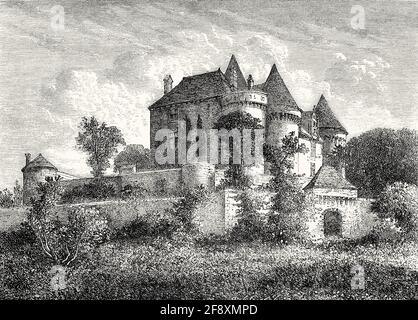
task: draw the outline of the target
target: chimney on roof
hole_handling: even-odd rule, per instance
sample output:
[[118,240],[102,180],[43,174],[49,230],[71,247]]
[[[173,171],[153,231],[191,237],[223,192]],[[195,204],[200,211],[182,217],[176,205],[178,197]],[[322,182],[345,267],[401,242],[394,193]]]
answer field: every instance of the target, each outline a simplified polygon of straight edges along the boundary
[[26,163],[27,166],[30,162],[31,160],[31,154],[29,153],[25,153]]
[[171,75],[169,75],[169,74],[165,76],[163,80],[164,84],[164,94],[166,94],[172,90],[172,85],[173,81]]
[[254,85],[254,81],[252,76],[251,73],[248,77],[247,82],[248,90],[252,90],[252,89]]

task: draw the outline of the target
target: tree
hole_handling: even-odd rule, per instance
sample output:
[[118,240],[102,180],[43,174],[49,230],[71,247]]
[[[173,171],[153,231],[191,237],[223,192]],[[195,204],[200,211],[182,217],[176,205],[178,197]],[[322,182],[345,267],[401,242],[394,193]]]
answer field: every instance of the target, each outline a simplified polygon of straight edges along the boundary
[[0,207],[3,208],[8,208],[13,207],[14,204],[13,199],[13,194],[7,188],[2,191],[0,189]]
[[96,177],[102,176],[105,170],[110,167],[110,159],[117,151],[117,146],[126,145],[121,132],[116,126],[108,126],[104,122],[100,124],[95,117],[91,117],[90,119],[83,117],[79,127],[81,131],[76,139],[77,146],[82,150],[86,152],[90,155],[87,161],[88,165],[92,168],[92,174]]
[[150,157],[150,150],[139,144],[132,144],[126,146],[123,151],[120,152],[116,157],[114,161],[114,171],[116,172],[120,170],[123,165],[135,165],[136,170],[150,168],[152,164]]
[[[223,129],[230,130],[237,129],[241,134],[241,148],[245,146],[242,142],[243,132],[244,129],[252,129],[252,139],[251,152],[253,153],[255,149],[255,129],[262,129],[263,127],[259,118],[255,118],[249,113],[240,111],[236,111],[225,115],[219,118],[217,122],[215,123],[214,128],[219,130]],[[233,163],[233,140],[231,137],[229,142],[230,156],[230,163],[225,173],[225,177],[221,183],[224,186],[229,186],[237,188],[246,188],[251,184],[250,179],[245,174],[243,161],[239,164]],[[243,150],[241,149],[241,157],[243,157]]]
[[23,190],[21,186],[17,180],[16,179],[15,185],[13,189],[13,193],[8,189],[7,188],[2,191],[0,191],[0,207],[5,208],[15,207],[18,206],[22,205],[23,195]]
[[294,131],[283,137],[281,147],[266,145],[264,147],[264,153],[266,161],[270,163],[270,172],[272,177],[267,187],[274,192],[272,199],[272,205],[268,219],[266,233],[270,239],[286,243],[296,238],[300,238],[300,234],[304,231],[304,209],[306,205],[306,200],[305,195],[298,183],[297,178],[291,171],[294,163],[293,160],[296,153],[306,153],[308,148],[303,144],[299,144],[299,140]]
[[399,181],[411,184],[418,184],[418,135],[416,130],[406,129],[397,130],[378,128],[366,132],[349,140],[346,147],[346,178],[359,189],[359,196],[375,197],[379,195],[387,185]]
[[263,238],[265,232],[266,226],[266,222],[260,214],[259,210],[262,208],[262,204],[261,200],[256,196],[258,195],[252,194],[248,189],[236,195],[236,201],[238,202],[237,219],[237,224],[232,228],[231,232],[231,236],[234,240],[243,241],[252,241]]
[[274,146],[267,144],[264,145],[264,150],[263,150],[265,159],[270,165],[270,171],[272,178],[269,184],[269,188],[273,190],[277,191],[278,188],[281,189],[283,184],[294,176],[291,172],[294,164],[293,160],[296,153],[306,153],[307,151],[305,144],[299,144],[299,140],[295,133],[296,132],[291,132],[283,138],[281,147]]
[[347,156],[346,151],[346,147],[341,145],[336,145],[330,154],[328,160],[328,164],[335,168],[338,172],[340,172],[345,168],[345,164]]

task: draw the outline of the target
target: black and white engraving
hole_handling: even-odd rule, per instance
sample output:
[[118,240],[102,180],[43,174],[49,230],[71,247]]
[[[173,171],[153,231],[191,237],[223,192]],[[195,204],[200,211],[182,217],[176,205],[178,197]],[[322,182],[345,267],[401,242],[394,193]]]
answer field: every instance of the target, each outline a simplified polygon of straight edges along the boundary
[[[418,295],[418,70],[417,1],[241,1],[49,0],[32,1],[2,0],[0,6],[0,299],[19,299],[250,300],[315,299],[416,299]],[[257,313],[257,304],[221,306],[208,310],[214,314]],[[159,313],[191,316],[204,310],[167,304]]]

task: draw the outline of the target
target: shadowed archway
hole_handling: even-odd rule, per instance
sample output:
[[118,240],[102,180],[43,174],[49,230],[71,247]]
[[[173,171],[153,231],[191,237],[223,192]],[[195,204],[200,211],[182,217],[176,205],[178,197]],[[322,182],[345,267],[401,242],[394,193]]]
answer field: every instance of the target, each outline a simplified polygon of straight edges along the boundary
[[325,237],[342,237],[342,216],[339,210],[335,209],[328,209],[324,211],[323,215],[324,233]]

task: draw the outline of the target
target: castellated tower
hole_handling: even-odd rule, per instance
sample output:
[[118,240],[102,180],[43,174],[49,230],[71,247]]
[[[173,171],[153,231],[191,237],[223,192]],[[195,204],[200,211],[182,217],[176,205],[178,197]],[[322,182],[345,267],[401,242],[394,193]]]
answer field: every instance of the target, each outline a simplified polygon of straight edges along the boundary
[[318,103],[314,108],[314,112],[317,114],[319,134],[324,141],[324,147],[323,151],[324,159],[324,163],[327,163],[331,154],[338,145],[344,146],[346,142],[348,132],[342,125],[336,117],[329,106],[327,101],[322,94]]
[[[232,56],[225,73],[225,77],[231,85],[232,91],[223,95],[221,102],[221,110],[218,114],[217,119],[223,116],[231,113],[239,111],[248,113],[254,118],[259,120],[264,129],[266,125],[266,120],[267,94],[254,87],[254,82],[251,73],[246,81],[234,55]],[[248,175],[253,177],[253,181],[259,175],[264,174],[264,159],[261,153],[260,157],[254,158],[254,165],[245,166],[244,169]],[[264,137],[262,142],[264,142]]]
[[36,158],[31,161],[31,153],[25,154],[26,158],[26,163],[25,167],[21,170],[23,174],[23,203],[28,206],[32,197],[36,198],[38,196],[37,191],[37,187],[40,182],[45,182],[45,177],[55,177],[58,172],[57,168],[53,165],[46,159],[40,153]]
[[263,86],[263,91],[268,93],[268,103],[266,115],[266,124],[267,129],[266,136],[266,143],[272,146],[280,146],[282,143],[282,139],[287,135],[293,132],[297,138],[299,135],[299,130],[302,112],[291,95],[286,86],[277,69],[276,65],[273,65],[269,75]]

